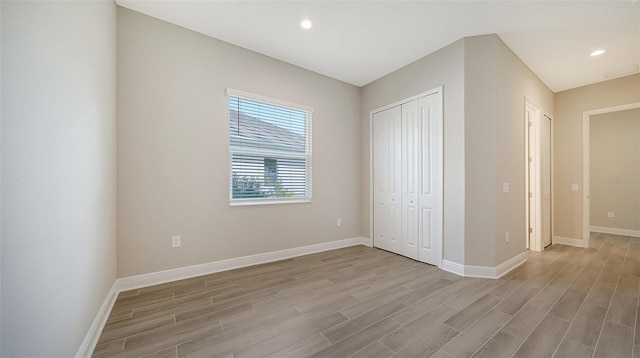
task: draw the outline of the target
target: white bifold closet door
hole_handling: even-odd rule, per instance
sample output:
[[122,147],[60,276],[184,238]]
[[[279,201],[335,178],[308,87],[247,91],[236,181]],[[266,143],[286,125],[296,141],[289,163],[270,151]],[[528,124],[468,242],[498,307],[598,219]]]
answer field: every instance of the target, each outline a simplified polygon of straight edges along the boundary
[[440,266],[442,260],[443,178],[443,149],[442,96],[440,91],[373,114],[373,148],[374,246],[424,262]]
[[374,238],[375,246],[391,252],[400,253],[402,249],[401,244],[401,153],[401,108],[398,106],[374,115],[373,137],[374,145],[374,198]]

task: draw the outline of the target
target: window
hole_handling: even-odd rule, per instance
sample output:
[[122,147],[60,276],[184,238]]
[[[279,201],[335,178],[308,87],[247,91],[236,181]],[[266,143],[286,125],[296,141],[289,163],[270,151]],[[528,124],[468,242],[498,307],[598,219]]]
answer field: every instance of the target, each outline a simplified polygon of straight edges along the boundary
[[230,205],[268,204],[298,202],[309,202],[311,198],[311,116],[314,109],[228,89],[229,101],[229,142],[230,164]]

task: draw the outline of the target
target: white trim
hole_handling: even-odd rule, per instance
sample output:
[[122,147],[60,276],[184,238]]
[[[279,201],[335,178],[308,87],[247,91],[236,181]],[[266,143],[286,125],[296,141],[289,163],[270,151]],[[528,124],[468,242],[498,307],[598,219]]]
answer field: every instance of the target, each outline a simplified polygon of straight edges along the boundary
[[555,204],[555,195],[554,193],[555,189],[554,152],[554,128],[555,122],[550,114],[544,113],[544,116],[550,119],[551,123],[551,127],[550,148],[551,152],[550,165],[550,173],[551,177],[550,190],[551,201],[550,205],[551,215],[551,231],[552,245],[553,241],[555,229],[555,220],[554,218],[555,214],[554,210]]
[[96,345],[119,293],[125,291],[198,276],[249,266],[282,260],[294,257],[347,247],[361,245],[372,247],[372,241],[364,237],[355,237],[346,239],[271,252],[247,256],[168,270],[133,276],[116,279],[88,331],[75,356],[77,358],[90,357],[95,349]]
[[114,305],[119,292],[120,292],[117,287],[117,279],[112,286],[89,329],[75,355],[76,358],[91,357],[111,311]]
[[634,230],[615,228],[595,226],[590,226],[590,231],[593,232],[620,235],[636,237],[640,237],[640,231],[638,230]]
[[583,165],[582,190],[583,214],[582,222],[583,221],[582,243],[581,247],[589,248],[590,233],[589,229],[590,223],[590,114],[586,112],[583,112],[583,145],[582,149]]
[[499,278],[505,275],[518,267],[523,264],[527,261],[527,255],[526,251],[516,256],[509,259],[502,263],[496,267],[496,277],[494,278]]
[[282,260],[294,257],[341,248],[358,245],[370,246],[370,240],[363,237],[356,237],[347,239],[276,251],[212,262],[139,275],[121,278],[117,279],[117,284],[120,291],[130,290],[193,277],[260,264]]
[[553,244],[560,244],[577,247],[585,247],[584,244],[584,240],[564,237],[558,236],[553,236]]
[[242,91],[229,88],[226,88],[226,94],[227,96],[243,98],[263,102],[269,104],[273,104],[309,112],[312,114],[314,113],[314,108],[309,106],[299,104],[265,96]]
[[628,110],[640,108],[640,102],[636,102],[632,103],[609,107],[598,109],[586,111],[583,113],[590,116],[593,115],[605,114],[608,113]]
[[374,233],[374,208],[375,204],[374,199],[374,155],[373,150],[374,152],[373,131],[373,112],[370,112],[369,119],[369,230],[370,228],[369,235],[371,238],[371,244],[373,248],[375,238]]
[[582,197],[583,215],[582,225],[583,231],[582,235],[583,247],[589,247],[590,233],[591,229],[590,220],[590,138],[590,118],[592,115],[596,115],[621,111],[640,108],[640,102],[626,104],[587,111],[583,111],[583,157],[583,193]]
[[361,241],[361,243],[359,244],[373,248],[373,240],[365,237],[358,237]]
[[[529,97],[525,96],[524,120],[525,134],[524,150],[525,154],[525,228],[525,247],[533,251],[543,251],[544,247],[542,240],[542,177],[541,173],[542,169],[541,165],[542,159],[542,123],[543,111],[537,103]],[[534,157],[534,171],[533,176],[535,179],[532,189],[530,181],[532,175],[530,171],[529,157]],[[533,216],[533,223],[531,219],[532,214],[530,210],[532,201],[535,209]],[[533,133],[534,138],[533,149],[531,149],[532,144],[530,138]],[[534,194],[533,198],[528,197],[530,192]],[[533,228],[533,233],[529,233],[529,228]],[[528,119],[526,113],[532,113]]]
[[470,265],[465,267],[465,277],[483,278],[492,279],[496,279],[496,268],[492,267],[476,266]]
[[245,206],[266,205],[289,204],[312,203],[312,198],[308,198],[288,199],[290,200],[279,198],[275,198],[273,199],[262,199],[258,200],[252,199],[234,199],[228,203],[230,207],[239,206]]
[[460,276],[465,276],[465,266],[461,264],[451,261],[444,259],[443,258],[441,268],[442,270],[450,272]]
[[370,125],[373,119],[373,114],[404,104],[420,98],[432,95],[443,92],[443,86],[439,86],[439,87],[429,90],[401,100],[370,111]]
[[448,260],[444,260],[441,269],[464,277],[470,277],[494,279],[498,279],[519,266],[526,262],[526,252],[523,252],[518,255],[510,259],[495,267],[474,266],[470,265],[464,265]]

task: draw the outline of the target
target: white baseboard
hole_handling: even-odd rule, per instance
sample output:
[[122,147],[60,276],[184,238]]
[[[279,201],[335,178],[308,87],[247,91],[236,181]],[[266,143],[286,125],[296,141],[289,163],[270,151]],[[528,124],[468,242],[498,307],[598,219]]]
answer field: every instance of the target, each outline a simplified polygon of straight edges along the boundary
[[79,348],[76,353],[75,358],[91,357],[111,311],[114,305],[119,292],[115,281],[105,299]]
[[370,240],[363,237],[355,237],[341,240],[305,246],[230,259],[189,266],[168,270],[133,276],[116,279],[118,291],[123,291],[160,284],[193,277],[260,264],[277,261],[299,256],[352,246],[359,245],[363,245],[370,246]]
[[487,267],[481,266],[465,265],[465,277],[486,278],[490,279],[494,279],[498,278],[497,275],[497,267]]
[[496,278],[500,278],[508,273],[526,262],[526,258],[527,256],[526,252],[523,252],[518,255],[504,262],[496,267]]
[[580,239],[569,238],[557,236],[553,236],[553,243],[556,244],[561,244],[571,246],[584,248],[585,246],[584,240]]
[[461,264],[451,261],[444,259],[443,259],[441,268],[442,270],[450,272],[460,276],[465,276],[465,266]]
[[474,266],[470,265],[464,265],[454,262],[446,260],[443,260],[442,269],[455,274],[466,277],[497,279],[501,277],[526,262],[526,252],[522,252],[522,253],[510,259],[495,267]]
[[116,279],[85,337],[75,356],[77,358],[90,357],[95,349],[97,342],[119,293],[124,291],[188,278],[249,266],[282,260],[294,257],[357,245],[373,246],[371,240],[364,237],[356,237],[347,239],[270,252],[235,258],[151,273]]
[[640,237],[640,231],[636,230],[632,230],[615,228],[606,227],[594,226],[590,226],[590,231],[593,232],[620,235],[635,237]]

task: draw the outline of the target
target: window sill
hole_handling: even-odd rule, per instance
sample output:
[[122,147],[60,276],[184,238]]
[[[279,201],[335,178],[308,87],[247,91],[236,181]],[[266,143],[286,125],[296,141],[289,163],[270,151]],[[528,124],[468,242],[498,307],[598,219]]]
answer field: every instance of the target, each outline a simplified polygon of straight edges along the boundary
[[229,202],[229,206],[233,207],[236,206],[250,206],[269,205],[290,204],[294,204],[311,203],[311,199],[305,198],[300,199],[284,200],[279,199],[269,200],[235,200]]

